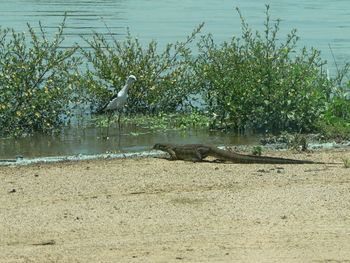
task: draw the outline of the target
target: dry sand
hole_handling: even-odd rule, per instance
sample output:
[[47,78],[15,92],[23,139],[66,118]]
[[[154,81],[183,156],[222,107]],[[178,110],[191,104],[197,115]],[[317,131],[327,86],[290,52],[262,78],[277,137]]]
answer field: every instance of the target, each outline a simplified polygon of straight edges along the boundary
[[[317,262],[350,262],[350,169],[345,169],[343,164],[327,165],[318,164],[296,165],[196,163],[150,158],[133,158],[29,165],[21,167],[9,166],[0,168],[0,262],[95,262]],[[266,152],[271,156],[341,163],[341,157],[350,158],[350,148],[307,153]]]

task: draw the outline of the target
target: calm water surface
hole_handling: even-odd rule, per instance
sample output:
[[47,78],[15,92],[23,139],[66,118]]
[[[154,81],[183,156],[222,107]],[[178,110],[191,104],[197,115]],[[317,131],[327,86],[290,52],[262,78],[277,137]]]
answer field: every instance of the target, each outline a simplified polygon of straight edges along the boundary
[[233,35],[240,35],[240,20],[234,8],[239,7],[247,21],[253,28],[262,29],[264,19],[265,3],[270,3],[272,17],[282,19],[281,32],[280,38],[283,39],[288,32],[294,28],[298,29],[298,34],[301,38],[300,46],[314,47],[322,51],[323,57],[333,63],[329,48],[329,44],[333,49],[338,63],[350,59],[350,1],[346,0],[331,1],[327,0],[308,1],[298,0],[273,0],[269,1],[251,0],[247,1],[243,0],[181,0],[98,0],[94,1],[84,0],[73,1],[65,0],[52,1],[48,0],[19,0],[5,1],[1,0],[0,25],[4,27],[12,27],[20,31],[25,30],[27,21],[34,27],[40,19],[49,31],[55,32],[55,28],[62,19],[64,12],[68,12],[67,30],[68,44],[80,41],[78,34],[88,35],[93,30],[101,33],[106,32],[105,23],[109,26],[112,33],[124,35],[126,27],[130,28],[132,34],[139,36],[141,43],[147,43],[155,38],[163,46],[168,42],[173,42],[177,40],[183,40],[200,22],[205,22],[204,33],[211,32],[217,41],[227,40]]
[[104,138],[107,133],[107,129],[90,128],[80,129],[66,129],[60,137],[44,136],[39,134],[29,138],[22,138],[15,140],[0,140],[0,158],[13,158],[17,156],[22,156],[29,158],[48,156],[60,156],[82,154],[94,154],[109,153],[149,151],[156,142],[171,142],[180,144],[195,143],[207,143],[215,145],[249,145],[258,143],[258,138],[255,136],[238,136],[217,131],[215,132],[209,132],[206,130],[187,130],[181,131],[177,130],[167,131],[151,131],[147,129],[124,124],[120,136],[116,127],[110,127],[108,141]]
[[[18,31],[26,31],[26,23],[30,23],[33,27],[38,27],[38,21],[42,22],[48,32],[55,33],[58,24],[63,20],[64,11],[68,13],[65,45],[70,46],[76,42],[82,43],[79,35],[90,36],[93,30],[102,33],[108,33],[105,23],[117,39],[123,39],[128,26],[133,35],[139,37],[141,43],[145,44],[154,39],[158,41],[161,48],[167,43],[185,39],[198,24],[205,22],[203,33],[211,32],[218,42],[229,39],[234,35],[240,36],[240,20],[234,8],[238,6],[251,27],[262,30],[265,17],[265,3],[270,3],[272,19],[282,18],[280,40],[284,38],[291,29],[296,28],[301,39],[299,43],[300,48],[304,46],[313,47],[322,51],[322,57],[329,61],[329,70],[334,73],[335,68],[329,45],[332,47],[337,63],[341,64],[350,60],[350,1],[346,0],[331,1],[327,0],[308,1],[300,0],[272,0],[268,2],[253,0],[246,1],[216,0],[101,0],[94,1],[84,0],[73,1],[65,0],[18,0],[2,1],[0,11],[0,26],[14,28]],[[40,136],[18,140],[0,140],[0,157],[13,157],[14,155],[39,156],[99,153],[110,151],[134,151],[148,149],[155,141],[169,141],[181,143],[198,142],[207,142],[215,144],[246,144],[255,143],[257,139],[201,131],[157,133],[141,133],[137,136],[124,135],[120,137],[116,135],[107,141],[98,139],[104,133],[99,129],[67,130],[62,137],[56,138]],[[126,128],[125,133],[136,128]]]

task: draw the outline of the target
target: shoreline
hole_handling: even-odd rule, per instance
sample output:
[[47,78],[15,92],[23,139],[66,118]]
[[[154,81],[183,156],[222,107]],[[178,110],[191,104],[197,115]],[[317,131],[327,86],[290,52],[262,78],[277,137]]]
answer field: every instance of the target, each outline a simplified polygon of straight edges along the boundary
[[[134,157],[122,159],[103,159],[32,164],[25,166],[0,166],[0,214],[0,233],[0,258],[5,262],[88,262],[291,262],[350,262],[350,197],[349,193],[350,171],[342,165],[304,164],[299,165],[247,164],[171,161],[159,158]],[[340,149],[332,149],[303,153],[287,151],[265,151],[268,156],[329,162],[339,162],[343,158],[350,158],[350,147]]]
[[[151,157],[165,154],[164,152],[151,150],[150,151],[134,152],[111,153],[99,154],[80,154],[64,156],[50,156],[46,157],[26,158],[21,157],[14,159],[0,159],[0,166],[15,165],[27,165],[39,163],[65,162],[68,161],[78,161],[98,159],[120,159],[140,157]],[[276,144],[254,145],[240,145],[225,147],[227,146],[219,146],[218,148],[222,149],[229,148],[230,150],[247,152],[252,150],[256,146],[260,146],[264,151],[291,151],[287,147],[287,143],[274,143]],[[310,143],[308,148],[313,151],[318,150],[345,148],[350,147],[350,141],[346,142],[340,143],[333,142],[319,143],[321,142]]]
[[[332,165],[306,164],[297,165],[247,164],[171,161],[159,158],[134,157],[123,159],[103,159],[32,164],[25,166],[0,166],[0,214],[0,233],[0,258],[5,262],[173,262],[350,262],[350,197],[349,193],[350,171],[341,164]],[[339,162],[343,158],[350,158],[350,147],[341,149],[332,149],[303,153],[287,151],[266,151],[269,156],[329,162]]]

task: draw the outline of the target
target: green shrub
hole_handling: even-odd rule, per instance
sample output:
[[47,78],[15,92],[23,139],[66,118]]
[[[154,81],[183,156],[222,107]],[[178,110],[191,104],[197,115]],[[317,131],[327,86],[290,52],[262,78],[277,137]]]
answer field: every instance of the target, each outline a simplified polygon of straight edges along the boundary
[[[127,76],[131,74],[135,75],[137,79],[132,89],[129,90],[129,95],[127,113],[144,113],[153,114],[161,112],[173,112],[182,108],[186,108],[189,104],[189,95],[193,93],[189,80],[191,78],[189,68],[190,50],[188,46],[194,39],[203,26],[203,24],[195,29],[185,42],[168,43],[164,52],[157,53],[157,41],[151,41],[146,48],[143,48],[138,39],[131,36],[128,30],[126,40],[109,39],[105,36],[95,32],[93,39],[85,39],[92,51],[81,49],[82,53],[87,59],[89,63],[89,67],[84,78],[87,79],[85,87],[88,89],[88,95],[92,104],[95,108],[101,107],[112,95],[117,93],[124,84]],[[107,86],[111,86],[111,91]]]
[[[329,79],[323,69],[326,62],[320,58],[320,52],[314,49],[296,51],[298,39],[296,30],[292,30],[283,41],[278,38],[280,21],[271,22],[268,5],[267,4],[264,32],[253,32],[237,8],[242,24],[242,36],[217,44],[211,34],[202,36],[198,43],[198,52],[194,55],[189,47],[204,25],[200,24],[184,42],[168,43],[164,51],[158,52],[157,41],[152,41],[145,47],[128,31],[125,40],[116,40],[112,35],[95,33],[92,38],[83,38],[90,49],[74,48],[61,48],[65,19],[60,26],[57,34],[49,40],[40,23],[40,31],[36,32],[28,25],[29,37],[24,33],[18,33],[10,29],[0,29],[0,136],[30,134],[36,131],[47,132],[58,130],[69,120],[76,107],[81,107],[83,115],[86,114],[85,103],[89,105],[92,111],[100,107],[123,86],[128,75],[133,74],[139,79],[130,90],[126,112],[130,115],[139,117],[140,123],[148,123],[151,127],[178,128],[199,125],[221,128],[243,130],[250,128],[256,131],[275,133],[283,131],[301,133],[319,131],[325,137],[349,138],[350,130],[350,106],[349,95],[350,83],[344,85],[343,78],[348,72],[350,64],[346,64],[335,79]],[[77,57],[75,52],[79,49],[81,57]],[[154,115],[158,120],[146,119]],[[84,60],[87,68],[81,66]]]
[[326,109],[322,116],[322,119],[330,124],[339,122],[343,121],[349,125],[350,125],[350,81],[347,86],[338,86],[333,92],[331,100],[326,104]]
[[257,30],[254,34],[237,8],[242,24],[242,38],[234,37],[230,40],[217,45],[210,34],[202,37],[199,43],[199,55],[193,64],[194,76],[198,76],[196,82],[201,93],[208,113],[212,117],[212,127],[228,127],[236,129],[243,129],[250,127],[260,131],[277,132],[284,130],[291,131],[310,131],[314,129],[316,121],[324,111],[331,92],[331,84],[322,68],[325,62],[320,59],[320,52],[314,49],[308,50],[304,47],[299,53],[295,50],[298,37],[293,29],[283,42],[278,36],[280,21],[270,22],[269,7],[267,4],[266,13],[265,29],[262,35]]
[[334,87],[331,98],[326,104],[325,110],[322,114],[320,120],[316,124],[318,129],[317,130],[325,140],[333,139],[342,140],[348,140],[350,137],[350,81],[343,81],[344,76],[348,73],[350,67],[350,63],[346,63],[344,67],[340,71],[338,68],[338,73],[334,80]]
[[59,129],[65,118],[69,116],[70,105],[73,91],[71,85],[71,73],[76,67],[78,63],[77,59],[72,57],[75,52],[75,48],[69,49],[58,49],[64,38],[62,36],[65,20],[64,20],[54,38],[49,40],[40,23],[41,32],[37,33],[28,23],[29,39],[27,38],[25,33],[17,33],[13,30],[9,29],[0,29],[0,136],[8,135],[17,136],[25,133],[30,134],[35,131],[46,132],[50,132]]

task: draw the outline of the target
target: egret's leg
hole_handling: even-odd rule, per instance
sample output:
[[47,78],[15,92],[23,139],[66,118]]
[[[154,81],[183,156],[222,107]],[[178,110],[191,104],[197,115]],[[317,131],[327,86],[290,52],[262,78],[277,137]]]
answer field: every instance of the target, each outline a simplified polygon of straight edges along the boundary
[[118,111],[118,121],[117,119],[118,125],[118,132],[120,136],[121,133],[121,122],[120,121],[122,112],[120,111]]
[[110,113],[109,111],[108,116],[107,133],[106,138],[110,137],[109,136],[109,132],[110,122],[112,115],[111,111]]

